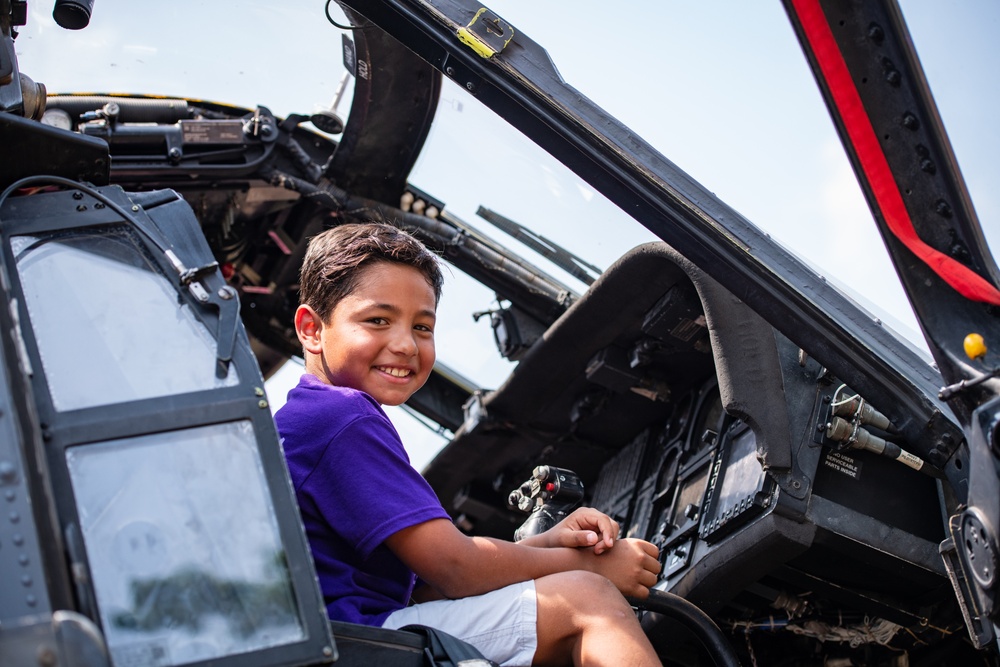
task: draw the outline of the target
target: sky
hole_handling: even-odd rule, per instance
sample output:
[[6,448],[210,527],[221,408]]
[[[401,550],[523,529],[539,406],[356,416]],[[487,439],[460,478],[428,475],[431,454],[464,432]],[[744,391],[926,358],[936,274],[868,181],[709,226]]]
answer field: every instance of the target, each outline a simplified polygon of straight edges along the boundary
[[[650,1],[619,5],[587,0],[561,3],[532,0],[496,0],[487,6],[547,49],[564,80],[609,112],[716,195],[852,295],[917,346],[921,343],[916,325],[787,16],[778,0]],[[184,96],[248,106],[265,105],[278,115],[313,112],[330,105],[343,74],[340,31],[325,21],[322,1],[275,3],[262,0],[152,3],[97,0],[90,27],[78,32],[64,31],[51,21],[51,3],[29,2],[29,20],[15,44],[22,72],[56,92],[127,92]],[[513,249],[522,247],[474,216],[480,204],[512,218],[604,269],[630,248],[654,236],[460,89],[446,81],[427,144],[409,181],[445,202],[447,210]],[[999,133],[993,127],[1000,94],[1000,4],[992,0],[901,0],[903,12],[987,238],[993,248],[1000,248]],[[456,271],[447,274],[437,333],[439,359],[486,389],[499,386],[512,367],[497,354],[487,319],[474,322],[470,314],[496,305],[491,293]],[[397,410],[390,411],[418,468],[423,467],[444,441]],[[267,383],[271,406],[279,406],[301,370],[291,363]],[[586,287],[552,268],[552,273],[580,292]],[[337,111],[346,116],[351,98],[350,84]]]

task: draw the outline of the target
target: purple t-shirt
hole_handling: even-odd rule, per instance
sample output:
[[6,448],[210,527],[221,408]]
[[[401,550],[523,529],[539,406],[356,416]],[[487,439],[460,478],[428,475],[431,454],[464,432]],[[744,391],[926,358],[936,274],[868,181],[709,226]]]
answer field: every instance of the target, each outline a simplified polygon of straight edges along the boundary
[[407,606],[416,577],[384,544],[385,539],[402,529],[433,519],[449,518],[432,489],[410,463],[397,432],[377,402],[363,391],[327,385],[307,373],[289,393],[287,403],[274,415],[330,619],[380,626],[390,613]]

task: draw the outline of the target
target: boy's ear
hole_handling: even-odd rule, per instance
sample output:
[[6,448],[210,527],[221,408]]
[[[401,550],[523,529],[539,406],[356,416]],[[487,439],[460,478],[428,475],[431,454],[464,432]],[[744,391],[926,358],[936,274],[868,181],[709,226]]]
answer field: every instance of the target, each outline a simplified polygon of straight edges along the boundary
[[305,352],[318,355],[322,353],[322,344],[321,335],[323,327],[323,321],[309,305],[300,305],[296,311],[294,320],[297,336]]

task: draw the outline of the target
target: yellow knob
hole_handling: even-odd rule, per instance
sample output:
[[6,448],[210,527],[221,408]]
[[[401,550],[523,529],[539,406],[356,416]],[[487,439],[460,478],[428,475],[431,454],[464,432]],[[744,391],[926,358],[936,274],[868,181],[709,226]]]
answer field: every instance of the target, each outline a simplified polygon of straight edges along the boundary
[[984,356],[987,352],[987,348],[983,336],[977,333],[969,333],[964,340],[964,349],[967,356],[972,360],[976,360]]

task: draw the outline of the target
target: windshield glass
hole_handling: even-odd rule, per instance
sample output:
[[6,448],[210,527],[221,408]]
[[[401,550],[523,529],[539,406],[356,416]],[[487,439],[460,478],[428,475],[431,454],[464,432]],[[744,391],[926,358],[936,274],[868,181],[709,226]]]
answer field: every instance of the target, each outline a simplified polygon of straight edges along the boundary
[[[781,3],[656,3],[610,19],[607,4],[587,1],[566,5],[497,0],[490,8],[547,49],[564,79],[616,117],[744,216],[809,263],[916,344],[923,346],[916,324]],[[311,113],[331,105],[343,76],[341,30],[325,20],[322,3],[218,2],[129,3],[122,0],[98,0],[90,27],[75,33],[54,26],[49,3],[31,2],[29,19],[16,43],[21,70],[53,92],[128,92],[207,99],[249,107],[264,105],[276,114]],[[472,95],[445,80],[429,140],[408,180],[447,205],[445,210],[520,253],[524,248],[476,216],[479,205],[511,218],[603,269],[630,247],[653,238],[649,232],[476,101]],[[1000,25],[1000,6],[967,3],[944,10],[938,3],[904,0],[901,4],[989,242],[1000,248],[999,201],[994,187],[1000,138],[988,124],[1000,73],[1000,53],[991,43]],[[453,270],[446,284],[438,330],[439,359],[485,389],[499,385],[511,366],[497,354],[488,320],[473,321],[472,314],[495,307],[494,294]],[[404,436],[419,468],[442,441],[419,430]],[[268,384],[272,405],[278,406],[300,369],[291,364]],[[529,259],[579,292],[586,287],[530,254]],[[336,108],[343,117],[351,107],[351,81]],[[347,20],[334,3],[330,13],[339,23]]]

